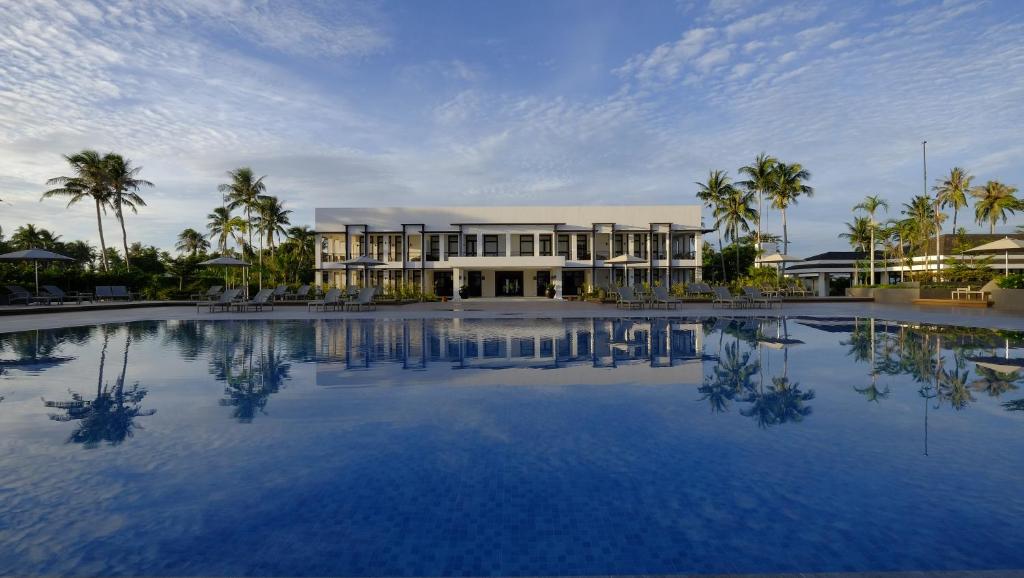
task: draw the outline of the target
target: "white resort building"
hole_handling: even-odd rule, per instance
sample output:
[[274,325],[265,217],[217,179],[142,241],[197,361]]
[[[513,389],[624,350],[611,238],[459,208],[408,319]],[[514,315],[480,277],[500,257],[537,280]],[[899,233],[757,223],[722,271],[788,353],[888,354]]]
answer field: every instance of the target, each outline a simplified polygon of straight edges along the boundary
[[[465,287],[469,296],[496,297],[506,296],[541,297],[550,283],[557,298],[576,295],[587,286],[608,287],[646,282],[676,284],[700,280],[702,236],[701,211],[699,205],[665,205],[661,206],[549,206],[381,208],[317,208],[315,214],[317,241],[316,269],[321,283],[337,287],[367,284],[385,289],[406,283],[440,295],[458,299],[460,287]],[[368,267],[344,262],[364,256],[376,261]]]

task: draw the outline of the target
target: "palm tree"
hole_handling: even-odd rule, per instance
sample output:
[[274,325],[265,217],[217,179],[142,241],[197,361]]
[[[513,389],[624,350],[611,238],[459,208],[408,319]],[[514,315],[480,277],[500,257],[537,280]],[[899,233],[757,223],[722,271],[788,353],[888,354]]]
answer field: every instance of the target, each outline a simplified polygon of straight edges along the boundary
[[769,193],[773,186],[775,176],[774,170],[778,160],[762,152],[757,156],[752,164],[740,168],[738,172],[750,178],[738,183],[748,190],[756,192],[758,196],[757,219],[757,249],[761,251],[762,236],[763,196]]
[[248,228],[244,220],[240,217],[231,215],[230,210],[224,207],[216,207],[207,217],[208,221],[207,226],[210,239],[217,238],[218,251],[222,254],[228,254],[229,242],[234,239],[239,245],[244,245],[245,241],[243,236]]
[[994,234],[994,227],[1000,219],[1005,223],[1008,217],[1007,213],[1013,214],[1017,210],[1022,210],[1021,201],[1014,196],[1018,189],[990,179],[985,185],[976,187],[971,190],[972,195],[977,198],[975,205],[976,222],[980,225],[987,221],[990,229],[990,234]]
[[813,196],[814,188],[804,183],[811,178],[811,174],[798,163],[787,164],[779,162],[775,165],[772,189],[768,192],[773,207],[781,211],[783,230],[783,237],[784,253],[788,254],[788,229],[786,209],[790,206],[795,205],[800,196]]
[[178,241],[175,248],[180,252],[189,254],[194,257],[198,254],[209,250],[210,244],[202,233],[191,228],[185,228],[178,236]]
[[[847,232],[838,234],[838,237],[847,239],[853,249],[859,251],[868,251],[868,247],[873,241],[873,235],[874,231],[868,217],[855,217],[853,224],[846,222]],[[858,270],[857,277],[860,277],[858,264]],[[873,280],[873,273],[871,277]]]
[[290,225],[290,215],[293,211],[284,209],[283,204],[276,196],[265,196],[259,201],[257,213],[257,228],[265,237],[267,246],[273,254],[276,238],[286,235],[286,225]]
[[[725,198],[733,193],[734,187],[731,183],[726,170],[711,170],[705,183],[695,182],[698,187],[697,198],[703,202],[706,207],[711,208],[713,212],[717,211],[719,206],[723,203]],[[722,231],[718,227],[718,240],[723,276],[723,283],[726,279],[726,273],[724,255],[722,245]]]
[[854,210],[862,210],[868,213],[870,232],[870,247],[869,251],[870,267],[870,284],[874,286],[875,282],[874,268],[875,270],[875,232],[877,225],[875,221],[875,213],[880,209],[888,210],[889,206],[887,202],[878,195],[869,195],[860,203],[855,206]]
[[133,167],[130,159],[126,159],[117,153],[108,153],[103,158],[109,190],[108,202],[112,209],[121,227],[126,269],[131,271],[123,208],[127,207],[136,215],[140,206],[147,206],[144,200],[137,192],[143,186],[152,187],[154,183],[136,177],[143,167]]
[[[219,185],[218,189],[221,193],[226,195],[228,202],[227,208],[233,210],[240,207],[245,211],[246,232],[248,237],[247,247],[253,248],[252,237],[254,229],[253,214],[258,212],[260,202],[267,188],[263,182],[264,176],[257,178],[250,167],[242,167],[232,171],[227,172],[232,182]],[[260,256],[260,289],[262,289],[262,250]]]
[[748,232],[750,228],[750,221],[757,218],[758,214],[752,207],[754,192],[749,190],[745,191],[735,187],[731,187],[715,209],[713,213],[716,219],[715,224],[716,228],[725,227],[726,236],[736,249],[736,268],[737,278],[740,274],[740,232]]
[[953,232],[956,233],[958,211],[968,205],[967,194],[971,189],[971,182],[974,178],[967,170],[960,167],[953,167],[946,179],[937,179],[936,184],[933,188],[942,209],[950,206],[953,210]]
[[935,220],[934,207],[930,198],[923,195],[919,195],[912,198],[911,202],[903,204],[904,208],[902,212],[906,215],[909,222],[909,232],[913,236],[909,239],[911,246],[924,247],[925,266],[927,270],[928,255],[928,240],[934,230]]
[[29,223],[18,227],[10,240],[11,246],[20,249],[29,249],[33,248],[52,249],[59,242],[60,236],[42,228],[38,228],[33,224]]
[[67,208],[87,198],[92,199],[95,205],[97,223],[101,248],[101,261],[105,271],[109,270],[101,213],[109,198],[110,189],[107,182],[107,172],[103,158],[96,150],[85,150],[72,155],[64,155],[72,170],[73,176],[60,176],[48,180],[47,185],[56,187],[43,193],[42,198],[62,197],[68,199]]

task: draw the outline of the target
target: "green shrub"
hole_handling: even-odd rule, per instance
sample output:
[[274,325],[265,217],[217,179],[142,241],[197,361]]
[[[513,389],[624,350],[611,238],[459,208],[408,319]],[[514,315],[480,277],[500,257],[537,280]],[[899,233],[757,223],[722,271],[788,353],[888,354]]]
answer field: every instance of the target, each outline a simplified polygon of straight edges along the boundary
[[1024,273],[1013,273],[1000,278],[997,283],[1000,288],[1007,289],[1024,289]]

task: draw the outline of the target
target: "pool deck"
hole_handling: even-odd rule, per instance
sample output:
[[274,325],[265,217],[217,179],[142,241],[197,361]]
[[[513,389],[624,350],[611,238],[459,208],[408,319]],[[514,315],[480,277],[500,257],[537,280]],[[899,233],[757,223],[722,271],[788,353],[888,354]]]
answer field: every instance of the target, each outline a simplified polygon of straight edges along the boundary
[[502,298],[498,299],[474,299],[458,302],[417,303],[405,305],[382,305],[375,311],[351,312],[314,312],[301,305],[290,304],[276,307],[273,311],[238,313],[197,311],[195,305],[178,305],[158,303],[135,303],[119,307],[96,305],[69,306],[57,312],[32,311],[20,305],[19,315],[0,315],[0,332],[147,320],[293,319],[332,319],[471,318],[486,319],[592,317],[640,317],[773,316],[832,318],[867,317],[906,322],[965,326],[1024,331],[1024,315],[986,308],[976,308],[881,304],[861,301],[787,302],[780,307],[753,309],[713,308],[710,303],[691,302],[674,309],[617,309],[614,305],[541,299]]

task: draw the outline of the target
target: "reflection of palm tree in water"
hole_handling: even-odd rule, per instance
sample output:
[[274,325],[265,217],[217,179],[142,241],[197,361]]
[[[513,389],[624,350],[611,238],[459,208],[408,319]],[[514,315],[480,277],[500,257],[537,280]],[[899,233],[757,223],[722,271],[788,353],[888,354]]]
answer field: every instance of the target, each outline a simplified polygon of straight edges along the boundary
[[132,337],[132,331],[126,327],[126,339],[122,362],[121,371],[112,388],[104,382],[104,371],[110,332],[107,328],[103,328],[103,345],[101,351],[96,393],[94,400],[85,400],[81,394],[71,392],[71,400],[64,402],[44,402],[44,406],[64,410],[65,414],[51,414],[50,418],[56,421],[79,421],[78,426],[68,439],[69,443],[79,443],[91,449],[103,442],[113,445],[118,445],[133,435],[135,417],[154,415],[156,410],[144,410],[139,406],[148,392],[136,382],[127,388],[125,384],[127,364]]
[[750,362],[750,352],[739,354],[739,338],[735,342],[724,346],[724,351],[720,348],[719,361],[713,369],[713,375],[705,378],[704,383],[698,390],[702,395],[700,401],[708,401],[712,412],[719,413],[726,411],[729,403],[743,393],[755,389],[750,378],[760,371],[760,365],[758,361]]
[[224,396],[220,401],[221,406],[233,407],[232,417],[243,423],[251,423],[257,413],[263,413],[271,395],[279,391],[284,380],[289,377],[290,364],[285,361],[283,355],[275,349],[273,330],[264,325],[245,324],[227,330],[232,331],[223,347],[217,348],[211,363],[211,373],[219,380],[226,382]]
[[879,403],[881,399],[885,399],[891,394],[887,385],[882,391],[877,387],[877,380],[879,369],[876,363],[876,353],[877,347],[875,335],[875,322],[874,318],[869,319],[867,330],[862,329],[859,317],[855,321],[855,326],[849,341],[842,343],[851,347],[849,353],[857,362],[870,362],[870,372],[871,384],[863,388],[854,386],[854,390],[865,397],[870,402]]
[[[806,402],[814,399],[816,393],[812,390],[802,391],[798,382],[790,382],[788,375],[788,357],[789,345],[799,343],[789,338],[787,320],[783,317],[776,322],[782,326],[778,328],[783,334],[776,341],[782,345],[783,357],[783,376],[771,377],[771,384],[766,390],[763,379],[757,389],[750,392],[744,400],[751,405],[740,412],[744,416],[754,418],[760,427],[800,422],[812,413],[812,408]],[[766,345],[761,343],[758,350],[763,349]]]

